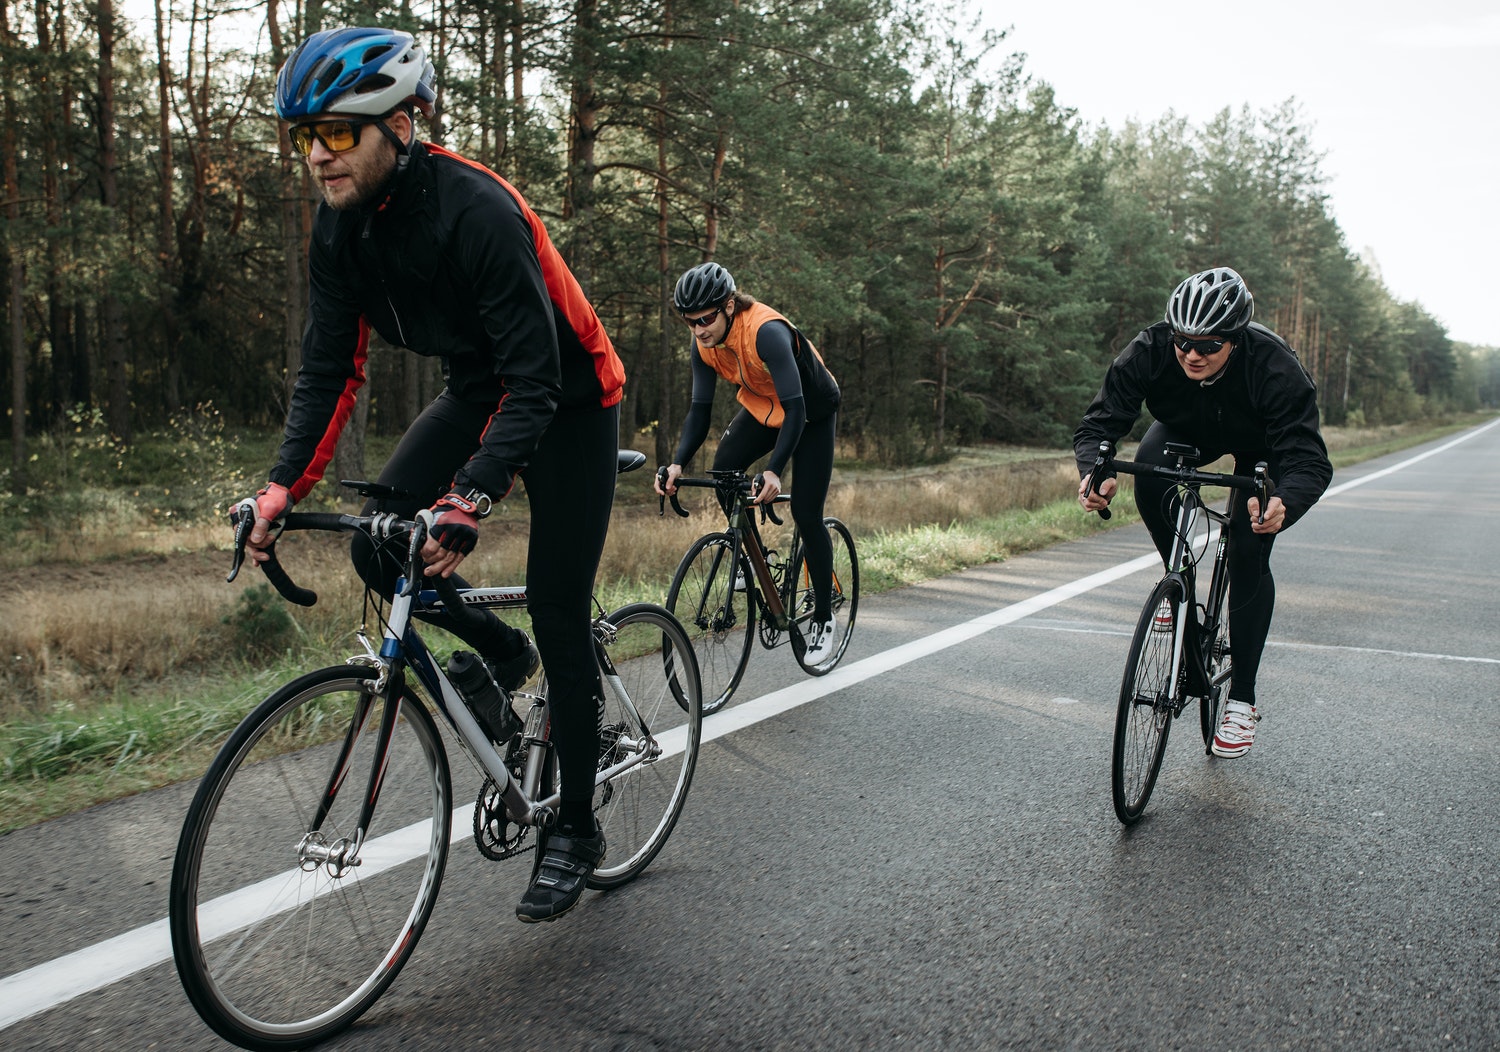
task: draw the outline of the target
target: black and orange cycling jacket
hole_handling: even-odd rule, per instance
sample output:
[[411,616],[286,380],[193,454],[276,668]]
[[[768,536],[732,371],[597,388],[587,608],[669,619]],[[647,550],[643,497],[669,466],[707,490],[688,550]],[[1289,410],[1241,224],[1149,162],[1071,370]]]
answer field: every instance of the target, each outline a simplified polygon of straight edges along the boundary
[[494,407],[475,454],[453,480],[458,487],[477,487],[497,499],[509,492],[558,408],[611,407],[623,398],[624,368],[598,317],[535,214],[512,186],[485,167],[431,144],[416,144],[379,205],[341,212],[320,203],[309,250],[310,301],[299,372],[277,461],[269,476],[299,499],[322,477],[363,382],[370,329],[395,346],[441,359],[446,386],[455,397]]

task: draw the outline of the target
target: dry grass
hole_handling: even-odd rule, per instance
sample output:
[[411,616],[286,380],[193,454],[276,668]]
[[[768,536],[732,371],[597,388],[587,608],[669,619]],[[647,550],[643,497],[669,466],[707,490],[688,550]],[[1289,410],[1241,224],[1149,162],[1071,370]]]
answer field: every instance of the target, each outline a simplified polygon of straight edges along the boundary
[[[232,586],[223,582],[229,559],[220,525],[183,525],[105,541],[86,533],[50,547],[47,560],[6,576],[0,607],[0,831],[200,771],[214,740],[277,682],[351,652],[364,598],[350,570],[345,537],[290,535],[281,542],[282,560],[297,581],[320,593],[317,607],[293,610],[269,592],[258,573],[248,570]],[[860,549],[862,590],[869,593],[987,562],[1104,527],[1079,515],[1071,499],[1078,479],[1070,456],[1055,450],[969,451],[943,466],[906,471],[838,470],[827,509],[853,526]],[[723,528],[724,518],[706,490],[684,493],[692,517],[661,516],[645,471],[623,478],[600,575],[600,603],[609,609],[634,600],[663,600],[679,557],[698,535]],[[527,533],[524,504],[510,506],[486,524],[483,541],[466,566],[470,579],[499,585],[523,581]],[[1345,464],[1426,441],[1478,421],[1448,425],[1327,432],[1336,464]],[[789,527],[766,527],[767,543],[784,551],[791,544]],[[1121,506],[1114,525],[1135,518]]]
[[[282,560],[298,581],[320,593],[315,608],[291,610],[292,626],[279,634],[247,612],[246,593],[261,583],[260,575],[249,569],[231,586],[222,580],[229,561],[222,526],[204,522],[105,537],[103,528],[87,526],[79,535],[57,541],[47,562],[28,568],[0,603],[0,640],[4,641],[0,721],[68,706],[81,708],[179,676],[241,663],[263,665],[268,644],[280,652],[308,648],[325,653],[347,649],[361,615],[362,596],[349,569],[346,538],[323,535],[290,535],[281,542]],[[948,547],[932,571],[983,562],[997,550],[993,536],[966,537],[962,525],[995,518],[1003,513],[1041,508],[1072,493],[1076,477],[1071,456],[1047,449],[965,450],[945,465],[900,471],[837,471],[827,510],[854,526],[862,546],[880,535],[896,537],[902,560],[922,562],[921,548]],[[601,569],[601,604],[612,607],[634,599],[662,601],[679,557],[697,535],[723,527],[723,518],[708,491],[682,491],[691,518],[659,513],[646,471],[623,478]],[[527,531],[525,507],[517,502],[486,524],[484,539],[466,566],[471,580],[495,583],[523,582]],[[1411,444],[1421,434],[1409,426],[1327,431],[1328,442],[1337,459]],[[784,548],[790,544],[789,530],[766,526],[768,543]],[[928,529],[947,530],[941,543]]]

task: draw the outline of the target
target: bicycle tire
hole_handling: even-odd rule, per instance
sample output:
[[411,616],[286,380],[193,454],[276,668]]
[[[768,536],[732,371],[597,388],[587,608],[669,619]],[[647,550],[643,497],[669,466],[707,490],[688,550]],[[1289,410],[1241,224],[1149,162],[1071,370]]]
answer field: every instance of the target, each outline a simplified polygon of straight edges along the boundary
[[[189,807],[179,839],[169,891],[169,917],[174,959],[187,996],[206,1023],[223,1038],[248,1049],[277,1050],[307,1047],[345,1029],[377,1000],[409,960],[435,905],[447,856],[452,806],[450,773],[439,732],[426,708],[404,688],[376,810],[360,853],[360,865],[335,874],[330,863],[308,859],[301,848],[359,704],[377,671],[367,667],[337,666],[307,674],[275,691],[238,726],[211,764]],[[386,700],[375,695],[327,817],[318,828],[328,842],[355,833]]]
[[703,716],[723,709],[739,685],[748,664],[755,635],[756,610],[749,589],[756,586],[750,566],[741,563],[746,585],[742,592],[731,585],[737,569],[730,564],[734,541],[727,531],[701,536],[688,550],[676,570],[667,596],[666,610],[678,619],[690,639],[700,674]]
[[[837,620],[840,635],[832,656],[816,665],[805,662],[803,646],[793,647],[798,663],[810,675],[819,676],[828,674],[839,664],[849,645],[855,626],[859,596],[859,571],[857,551],[850,530],[837,518],[827,517],[822,521],[829,534],[833,552],[833,583],[831,599],[831,609]],[[813,614],[814,596],[805,560],[805,543],[799,545],[793,572],[792,613],[799,624],[808,624]]]
[[697,667],[689,637],[675,617],[659,605],[640,603],[620,608],[605,619],[614,627],[611,640],[599,644],[605,683],[599,767],[601,772],[632,755],[631,742],[650,742],[657,752],[595,788],[595,815],[606,842],[606,856],[586,882],[590,888],[605,890],[623,885],[638,876],[662,850],[681,813],[692,781],[701,742],[702,709]]
[[1209,691],[1200,701],[1200,723],[1206,754],[1212,755],[1211,743],[1221,720],[1232,675],[1232,659],[1230,651],[1228,619],[1221,610],[1210,612],[1218,619],[1213,638],[1201,640],[1202,644],[1208,648],[1207,670],[1209,675]]
[[[1140,615],[1129,652],[1119,697],[1112,749],[1111,781],[1113,806],[1120,821],[1129,826],[1139,820],[1155,786],[1172,723],[1175,701],[1181,683],[1172,681],[1172,672],[1177,619],[1186,611],[1181,583],[1169,577],[1158,582]],[[1156,612],[1164,601],[1170,602],[1174,621],[1171,632],[1155,626]]]

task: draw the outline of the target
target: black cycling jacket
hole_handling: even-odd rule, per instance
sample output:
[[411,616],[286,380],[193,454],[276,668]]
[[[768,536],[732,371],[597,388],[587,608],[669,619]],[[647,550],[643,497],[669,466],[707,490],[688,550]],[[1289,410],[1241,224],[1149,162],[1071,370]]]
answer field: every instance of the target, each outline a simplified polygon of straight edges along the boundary
[[393,175],[386,198],[366,209],[339,211],[320,204],[310,246],[310,301],[301,364],[272,481],[287,486],[298,500],[321,478],[362,383],[370,328],[394,345],[441,359],[448,390],[460,399],[493,407],[473,458],[457,473],[455,485],[479,488],[497,499],[509,492],[558,407],[611,406],[622,400],[623,367],[597,316],[532,211],[512,186],[485,168],[431,144],[415,144],[405,167]]
[[1274,492],[1286,507],[1286,526],[1290,526],[1317,502],[1331,481],[1332,468],[1320,430],[1315,386],[1287,343],[1270,330],[1254,322],[1231,352],[1226,368],[1212,381],[1202,382],[1187,377],[1175,357],[1171,326],[1164,320],[1141,332],[1112,363],[1100,389],[1075,433],[1075,453],[1081,477],[1091,471],[1101,440],[1116,443],[1132,429],[1144,406],[1179,439],[1196,445],[1205,453],[1263,453],[1275,465]]

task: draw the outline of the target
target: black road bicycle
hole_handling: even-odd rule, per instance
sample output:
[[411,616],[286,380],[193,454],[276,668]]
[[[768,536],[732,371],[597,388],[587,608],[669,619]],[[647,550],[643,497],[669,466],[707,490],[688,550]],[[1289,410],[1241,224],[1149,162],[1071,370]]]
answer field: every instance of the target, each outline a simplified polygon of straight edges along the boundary
[[[476,608],[520,608],[527,602],[524,587],[458,589],[442,578],[423,589],[420,550],[432,521],[425,511],[412,522],[381,512],[367,516],[290,513],[283,530],[362,531],[387,551],[404,553],[405,573],[388,608],[370,599],[384,626],[378,649],[360,628],[361,654],[296,679],[272,693],[238,726],[211,764],[189,808],[177,847],[169,894],[171,940],[178,973],[194,1008],[219,1035],[247,1049],[305,1048],[346,1028],[382,995],[412,954],[436,903],[455,819],[472,824],[476,846],[490,860],[533,855],[560,803],[556,760],[551,742],[545,670],[535,686],[502,698],[508,718],[503,742],[492,740],[418,633],[415,612],[439,610],[479,618]],[[587,882],[591,889],[612,889],[638,876],[662,849],[681,812],[692,778],[701,736],[701,697],[691,643],[676,619],[662,607],[640,602],[594,619],[594,647],[604,690],[594,804],[608,852]],[[446,749],[432,710],[440,713],[483,781],[473,804],[455,808]],[[264,571],[284,597],[305,606],[317,599],[286,576],[273,551]],[[240,505],[232,579],[240,567],[255,509]],[[386,486],[345,483],[377,501],[397,495]],[[621,451],[621,471],[644,463],[643,454]]]
[[[855,625],[859,596],[858,557],[848,526],[832,516],[822,519],[833,548],[832,610],[840,633],[830,656],[818,663],[805,661],[804,626],[812,620],[814,599],[801,536],[795,526],[786,556],[767,546],[755,516],[782,526],[773,506],[753,504],[754,480],[741,471],[714,471],[704,478],[678,477],[676,486],[712,489],[726,517],[726,529],[697,538],[676,568],[665,606],[677,616],[690,637],[699,666],[705,716],[724,707],[742,680],[756,634],[766,650],[790,641],[797,661],[808,674],[825,675],[836,667],[847,650]],[[689,516],[674,492],[670,501],[678,516]],[[789,502],[790,493],[780,493],[774,503]]]
[[[1110,472],[1153,476],[1173,482],[1174,536],[1164,576],[1154,586],[1138,620],[1130,648],[1120,690],[1112,750],[1112,800],[1118,819],[1129,826],[1140,819],[1155,785],[1172,722],[1195,697],[1199,702],[1200,723],[1206,753],[1218,726],[1232,673],[1226,599],[1228,588],[1227,542],[1233,499],[1222,513],[1203,502],[1198,487],[1207,485],[1254,491],[1263,515],[1273,486],[1263,462],[1256,465],[1253,477],[1199,471],[1188,462],[1200,459],[1200,451],[1186,444],[1168,443],[1164,450],[1176,463],[1165,465],[1115,460],[1109,442],[1102,442],[1088,481],[1093,493]],[[1199,596],[1196,581],[1201,556],[1195,532],[1205,526],[1203,545],[1215,545],[1207,591]],[[1099,512],[1108,519],[1108,507]]]

